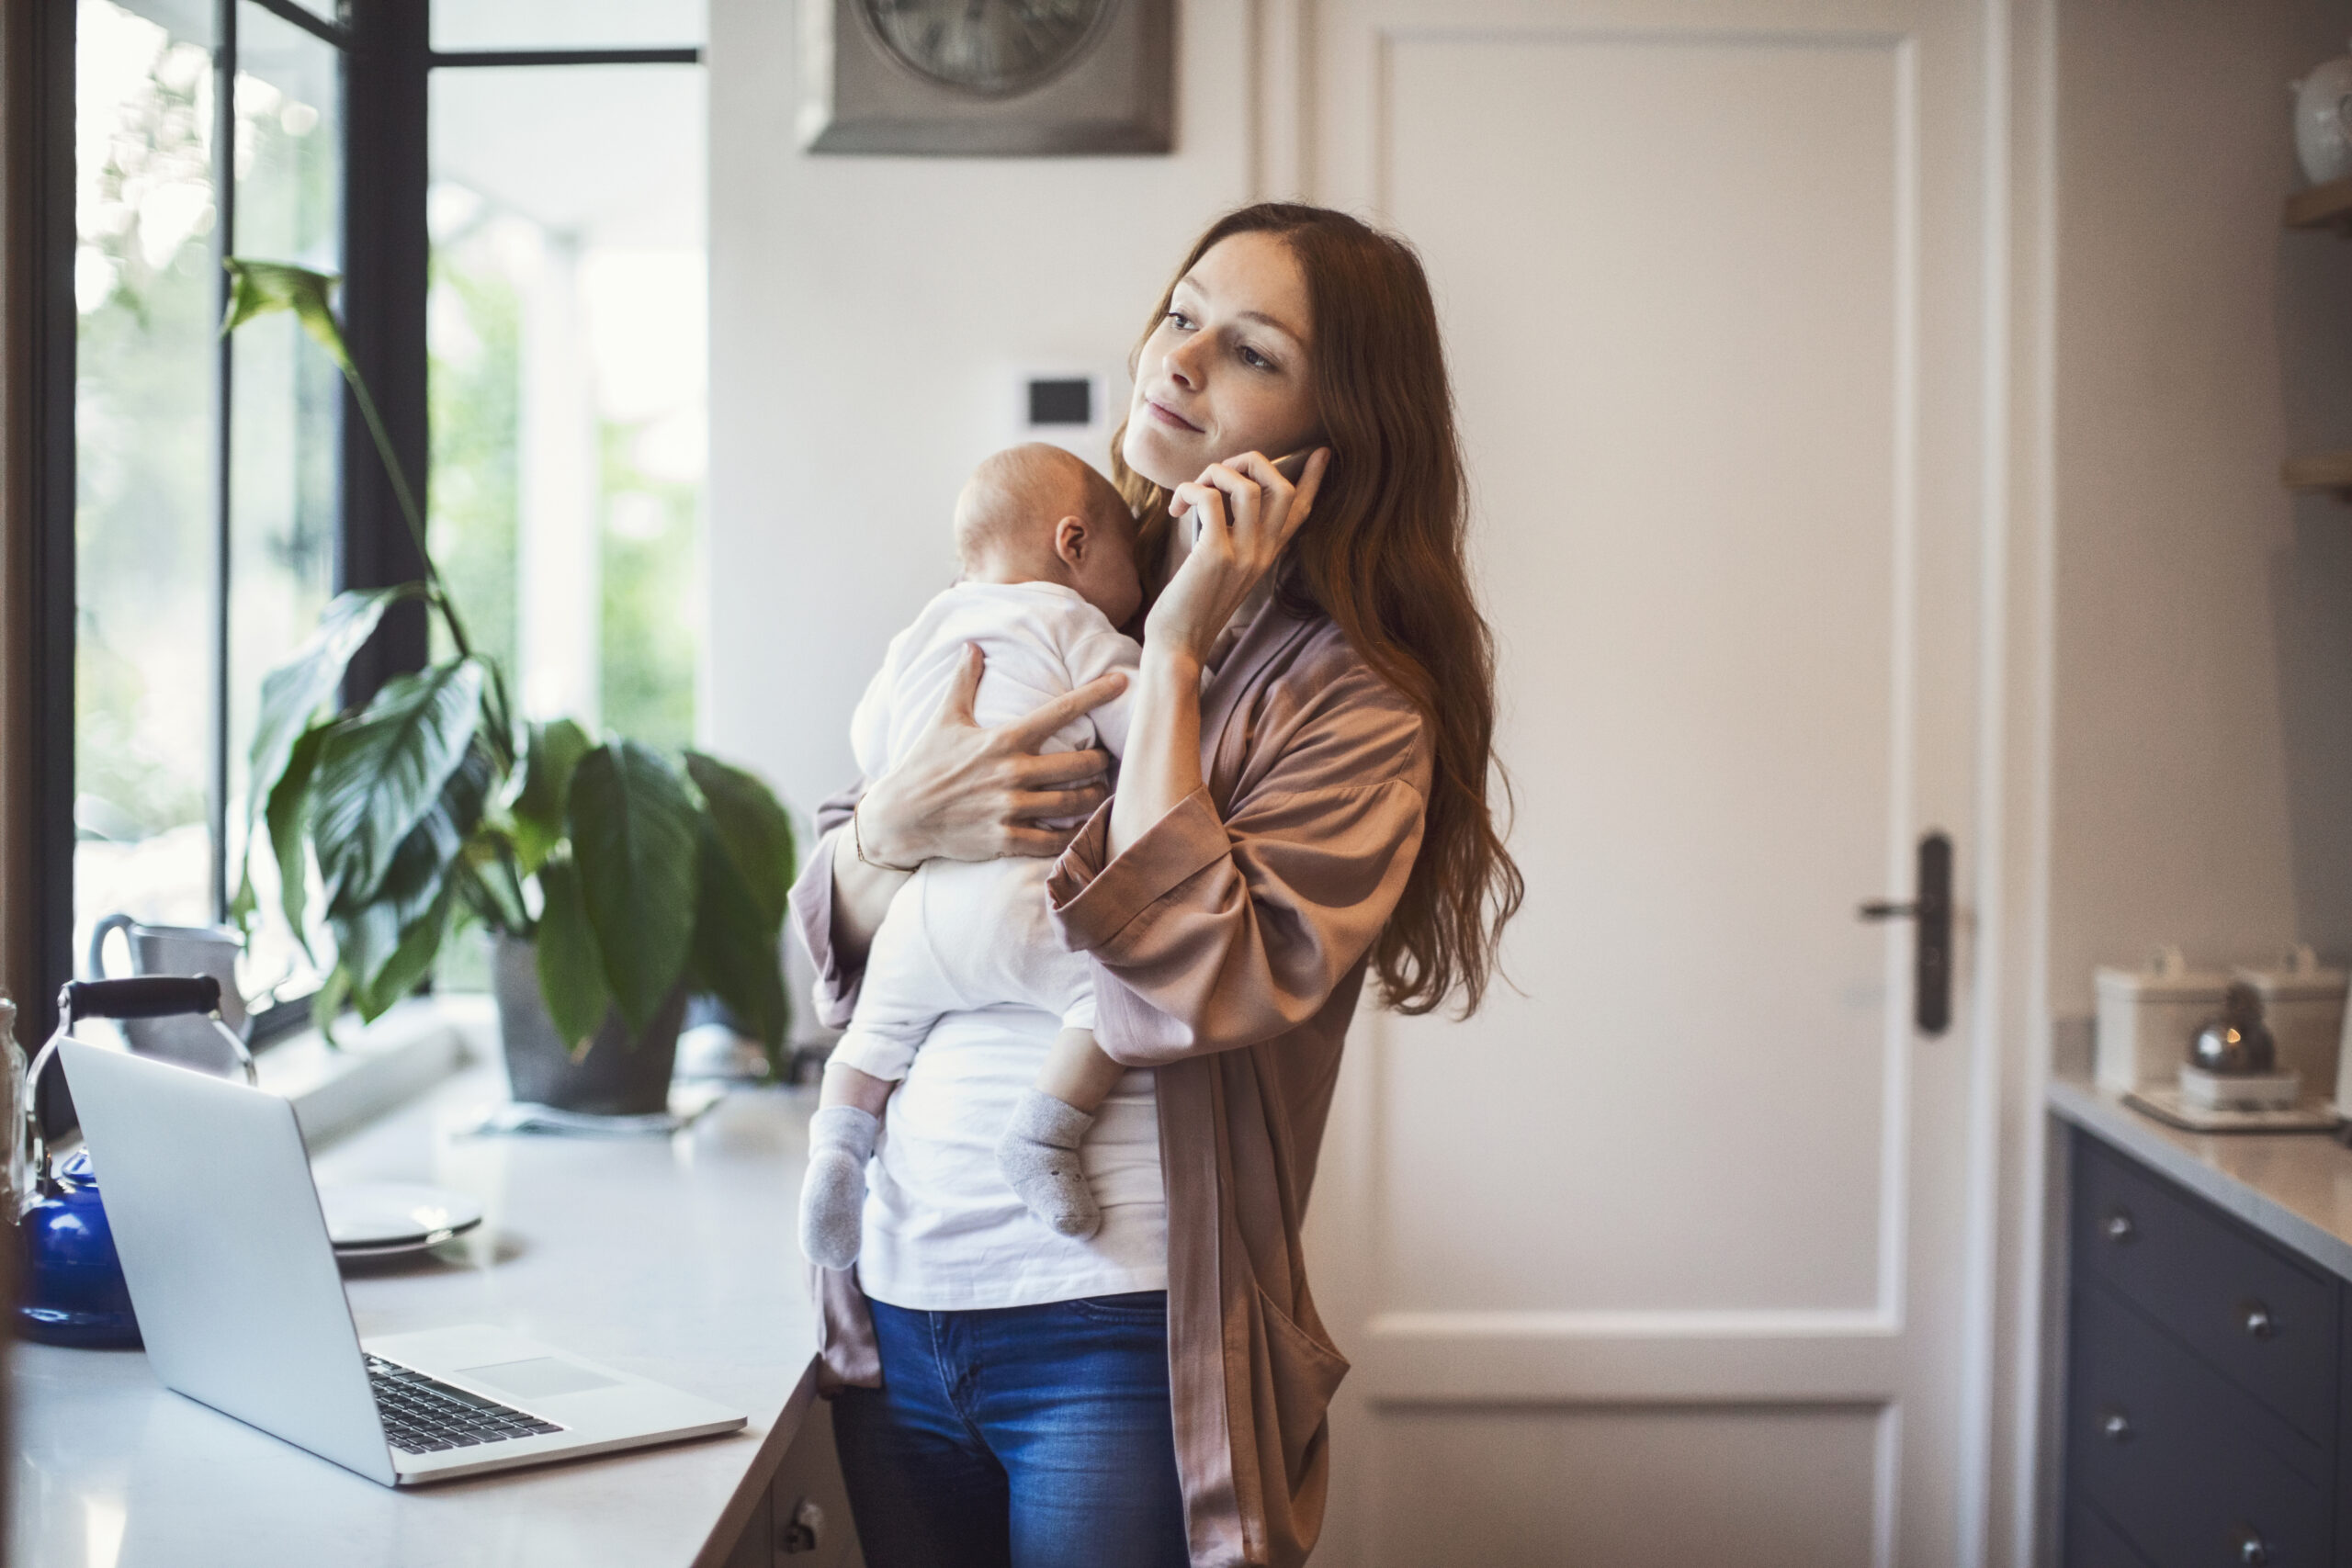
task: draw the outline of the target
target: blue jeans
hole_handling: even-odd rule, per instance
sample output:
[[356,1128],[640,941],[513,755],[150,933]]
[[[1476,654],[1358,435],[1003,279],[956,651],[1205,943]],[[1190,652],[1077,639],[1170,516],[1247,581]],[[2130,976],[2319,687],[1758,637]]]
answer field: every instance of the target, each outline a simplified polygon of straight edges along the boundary
[[994,1310],[923,1313],[871,1302],[885,1386],[842,1391],[832,1408],[837,1447],[867,1568],[1187,1568],[1183,1507],[1175,1461],[1169,1383],[1165,1292],[1150,1292]]

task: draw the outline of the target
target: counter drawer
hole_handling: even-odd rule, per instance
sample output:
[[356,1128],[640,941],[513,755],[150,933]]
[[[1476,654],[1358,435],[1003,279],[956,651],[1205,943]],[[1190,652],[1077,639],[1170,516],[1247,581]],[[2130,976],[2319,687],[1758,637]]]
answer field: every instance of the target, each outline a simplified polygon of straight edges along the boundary
[[2074,1256],[2080,1269],[2109,1284],[2236,1383],[2273,1408],[2308,1438],[2332,1446],[2335,1435],[2338,1347],[2336,1284],[2331,1277],[2291,1260],[2206,1203],[2085,1136],[2076,1136]]
[[2192,1568],[2256,1562],[2278,1568],[2321,1568],[2330,1546],[2329,1453],[2306,1440],[2104,1288],[2088,1281],[2077,1285],[2073,1306],[2073,1368],[2067,1418],[2068,1471],[2074,1506],[2093,1505],[2154,1568]]
[[2147,1561],[2088,1503],[2076,1499],[2067,1507],[2064,1540],[2061,1560],[2064,1568],[2151,1568]]

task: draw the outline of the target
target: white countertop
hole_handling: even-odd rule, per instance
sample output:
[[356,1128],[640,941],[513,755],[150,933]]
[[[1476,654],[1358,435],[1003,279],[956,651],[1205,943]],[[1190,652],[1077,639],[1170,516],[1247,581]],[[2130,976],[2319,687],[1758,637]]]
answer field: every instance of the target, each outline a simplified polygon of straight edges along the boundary
[[319,1180],[427,1180],[472,1193],[486,1204],[484,1224],[418,1260],[347,1269],[346,1289],[362,1336],[470,1322],[492,1323],[748,1412],[750,1427],[732,1436],[396,1493],[161,1388],[141,1353],[18,1345],[13,1351],[12,1561],[34,1568],[678,1568],[720,1562],[808,1409],[816,1329],[792,1228],[814,1091],[741,1089],[676,1136],[602,1140],[457,1135],[505,1086],[496,1067],[469,1069],[396,1113],[316,1153]]
[[2120,1096],[2079,1078],[2057,1077],[2049,1084],[2048,1102],[2053,1113],[2148,1165],[2340,1277],[2352,1280],[2352,1151],[2324,1133],[2202,1134],[2172,1128],[2124,1105]]

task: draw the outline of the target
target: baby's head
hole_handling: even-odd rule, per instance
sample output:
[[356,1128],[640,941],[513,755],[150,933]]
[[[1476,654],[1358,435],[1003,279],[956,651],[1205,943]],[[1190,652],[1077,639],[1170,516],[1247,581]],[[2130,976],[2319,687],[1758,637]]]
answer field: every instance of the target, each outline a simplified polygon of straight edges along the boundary
[[969,581],[998,582],[1052,581],[1069,587],[1100,609],[1114,626],[1125,626],[1141,605],[1142,592],[1136,558],[1137,523],[1116,490],[1094,468],[1060,447],[1035,442],[999,452],[980,463],[957,499],[954,534],[963,572]]

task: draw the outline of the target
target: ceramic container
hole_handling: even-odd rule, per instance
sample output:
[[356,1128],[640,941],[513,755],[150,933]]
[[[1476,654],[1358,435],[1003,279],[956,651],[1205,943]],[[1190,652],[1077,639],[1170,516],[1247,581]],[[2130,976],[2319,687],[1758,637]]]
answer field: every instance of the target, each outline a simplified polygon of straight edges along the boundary
[[2160,949],[2142,969],[2100,966],[2096,975],[2098,1014],[2095,1075],[2098,1087],[2120,1092],[2149,1085],[2174,1085],[2199,1032],[2222,1009],[2229,979],[2220,972],[2190,970],[2177,949]]
[[2320,964],[2311,948],[2301,944],[2270,966],[2240,966],[2232,977],[2253,987],[2262,1002],[2263,1013],[2276,1041],[2278,1068],[2295,1072],[2314,1095],[2324,1095],[2336,1083],[2338,1048],[2344,1022],[2347,979],[2346,970]]

